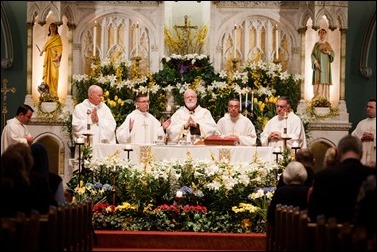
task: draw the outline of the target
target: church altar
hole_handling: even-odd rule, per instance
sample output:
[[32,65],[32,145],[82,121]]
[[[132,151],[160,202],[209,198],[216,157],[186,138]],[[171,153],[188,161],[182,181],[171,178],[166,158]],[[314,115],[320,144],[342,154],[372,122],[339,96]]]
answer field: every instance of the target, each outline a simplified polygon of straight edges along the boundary
[[[195,145],[143,145],[131,144],[132,149],[129,153],[129,158],[132,163],[138,164],[142,162],[145,158],[152,157],[154,161],[161,161],[175,159],[184,161],[189,154],[194,160],[211,160],[212,158],[216,160],[226,159],[230,161],[230,163],[245,162],[250,163],[257,158],[267,162],[272,162],[274,159],[272,147],[250,146],[217,146]],[[123,144],[95,144],[93,147],[93,154],[92,158],[93,160],[106,158],[119,150],[121,158],[128,158],[128,151],[124,150],[129,147],[129,145]]]
[[[294,73],[291,79],[298,83],[301,91],[294,100],[297,105],[297,113],[306,116],[306,111],[313,96],[311,78],[310,52],[318,37],[317,32],[320,27],[326,29],[335,54],[335,59],[332,65],[333,83],[331,87],[329,100],[334,106],[339,108],[339,115],[321,120],[308,120],[310,135],[307,146],[320,150],[316,158],[320,164],[323,150],[330,146],[335,146],[341,136],[347,134],[350,127],[345,99],[345,53],[348,24],[347,15],[348,5],[346,1],[334,2],[256,2],[213,1],[171,2],[166,1],[116,2],[42,2],[28,2],[27,30],[28,34],[27,53],[27,78],[25,104],[34,105],[36,123],[31,130],[38,139],[51,141],[57,148],[50,148],[51,155],[66,183],[72,176],[72,163],[69,156],[70,150],[65,136],[60,133],[59,126],[55,126],[54,131],[44,129],[44,124],[52,123],[62,123],[65,112],[72,113],[76,101],[80,102],[86,98],[87,85],[84,76],[88,77],[93,72],[99,73],[100,66],[112,70],[95,82],[114,87],[127,81],[143,89],[147,88],[153,95],[154,89],[159,85],[164,88],[179,87],[184,83],[191,85],[201,85],[212,88],[220,83],[217,78],[220,72],[240,72],[246,76],[247,72],[241,72],[248,62],[267,62],[279,65],[279,71],[283,73]],[[58,95],[61,108],[51,113],[44,113],[39,105],[40,95],[38,89],[43,73],[43,58],[35,45],[44,45],[50,23],[57,23],[62,40],[63,50],[60,66]],[[256,124],[262,124],[269,110],[264,108],[273,107],[273,98],[278,95],[289,95],[287,86],[284,82],[274,83],[274,89],[279,89],[275,95],[263,93],[262,97],[257,97],[259,88],[256,83],[272,83],[272,81],[259,79],[250,79],[247,84],[243,83],[232,93],[242,101],[243,112]],[[110,104],[117,122],[121,123],[124,116],[134,108],[131,98],[133,92],[121,97],[118,88],[112,88],[118,92],[109,91],[106,102]],[[252,160],[254,152],[239,147],[222,149],[205,148],[201,156],[206,159],[215,158],[229,154],[231,160],[238,160],[238,155],[242,155],[242,160]],[[202,61],[195,59],[197,63],[188,71],[177,56],[192,55],[206,55],[208,61],[216,74],[204,73]],[[151,112],[171,113],[177,105],[182,103],[180,97],[163,101],[151,97]],[[209,109],[219,116],[223,114],[228,95],[221,100],[216,100]],[[169,69],[162,69],[176,61],[179,79],[171,79],[164,75]],[[202,41],[199,49],[188,43],[190,36],[197,33],[203,35],[195,41]],[[169,146],[151,146],[151,152],[170,153],[173,149]],[[130,160],[140,162],[140,148],[135,148],[130,154]],[[180,157],[185,156],[187,148],[175,146],[174,152],[180,151]],[[133,66],[134,71],[119,63],[119,59],[124,59]],[[185,34],[184,39],[179,42],[174,34],[177,30]],[[200,147],[188,147],[193,156],[196,151],[201,152]],[[177,41],[184,46],[177,51],[172,49]],[[192,72],[199,72],[201,76],[213,76],[210,78],[197,78]],[[115,69],[106,67],[105,61],[121,68]],[[212,92],[231,94],[228,90],[223,91],[218,88]],[[152,73],[160,73],[157,80],[151,80]],[[274,160],[271,152],[264,160]],[[114,83],[113,73],[117,73],[117,85]],[[153,154],[155,159],[162,160],[163,156]],[[99,152],[98,148],[94,149],[94,159]],[[296,74],[305,77],[297,79]],[[242,82],[237,73],[237,81]],[[120,149],[124,158],[126,153]],[[254,151],[263,150],[258,147]],[[105,150],[110,154],[112,150]]]

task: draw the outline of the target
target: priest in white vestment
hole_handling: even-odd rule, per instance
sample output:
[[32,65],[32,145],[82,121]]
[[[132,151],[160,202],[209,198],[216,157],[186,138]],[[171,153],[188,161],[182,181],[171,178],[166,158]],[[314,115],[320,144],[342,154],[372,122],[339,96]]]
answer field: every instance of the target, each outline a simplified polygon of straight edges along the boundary
[[355,129],[352,133],[352,135],[358,137],[362,141],[363,147],[363,155],[361,161],[363,164],[375,168],[376,164],[376,106],[376,99],[369,99],[367,106],[367,118],[360,121],[357,125]]
[[97,85],[91,85],[88,90],[88,98],[82,102],[76,105],[74,111],[72,115],[72,124],[74,136],[76,138],[82,138],[87,139],[87,134],[91,134],[90,139],[92,144],[103,143],[109,143],[116,144],[115,134],[116,122],[109,107],[104,103],[102,101],[103,91],[101,87]]
[[116,131],[116,136],[119,143],[124,144],[128,143],[139,144],[151,144],[159,141],[160,143],[165,136],[165,129],[169,126],[170,120],[168,120],[162,125],[160,121],[156,119],[153,115],[149,113],[149,98],[147,94],[141,94],[136,97],[136,109],[130,113],[120,127]]
[[251,146],[256,144],[256,140],[257,138],[256,134],[255,127],[249,118],[246,117],[240,113],[240,105],[239,101],[236,97],[228,102],[228,111],[217,123],[217,130],[216,134],[223,136],[229,136],[238,139],[239,145],[247,146]]
[[[269,146],[275,148],[279,148],[282,152],[284,147],[291,148],[293,142],[297,142],[299,147],[306,148],[307,144],[304,126],[299,116],[297,116],[291,109],[290,100],[287,96],[282,96],[277,100],[276,105],[276,115],[268,121],[263,130],[260,136],[262,146]],[[283,145],[286,143],[286,146]]]

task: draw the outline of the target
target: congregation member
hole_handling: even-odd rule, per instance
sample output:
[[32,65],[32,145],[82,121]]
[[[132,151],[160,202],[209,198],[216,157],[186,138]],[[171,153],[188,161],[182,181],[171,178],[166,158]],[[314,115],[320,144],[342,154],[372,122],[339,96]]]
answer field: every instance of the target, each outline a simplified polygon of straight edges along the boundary
[[126,118],[122,124],[116,131],[116,136],[119,143],[123,144],[127,143],[142,144],[150,144],[156,142],[160,135],[160,138],[164,137],[166,128],[170,125],[170,119],[164,122],[163,124],[151,114],[149,112],[149,98],[147,94],[140,94],[136,96],[135,103],[136,109],[131,112]]
[[358,137],[362,141],[363,147],[363,156],[361,162],[365,165],[372,167],[376,167],[376,99],[370,99],[367,104],[366,112],[368,117],[360,121],[357,125],[355,129],[352,133],[352,135]]
[[216,134],[223,136],[229,136],[234,138],[238,140],[239,145],[247,146],[251,146],[256,144],[256,140],[257,138],[256,134],[255,127],[248,117],[246,117],[240,113],[240,104],[238,99],[234,98],[228,102],[228,111],[217,123],[217,129]]
[[[6,152],[18,153],[23,161],[24,167],[19,166],[19,168],[13,167],[8,164],[5,165],[5,174],[15,174],[10,177],[15,178],[21,174],[22,174],[22,181],[16,183],[11,179],[11,183],[15,186],[11,189],[11,193],[19,194],[22,199],[16,198],[11,199],[7,204],[14,204],[23,212],[27,215],[29,215],[31,210],[37,210],[41,214],[47,214],[50,206],[56,206],[58,205],[52,192],[51,191],[46,177],[37,172],[33,171],[32,168],[34,164],[34,160],[32,154],[30,145],[23,143],[17,143],[9,146]],[[21,201],[22,206],[19,205],[18,201]],[[7,214],[16,214],[14,212]],[[23,198],[26,201],[22,201]],[[19,176],[18,179],[21,179]]]
[[201,107],[198,103],[197,95],[195,91],[191,89],[187,89],[184,93],[184,101],[185,105],[180,107],[172,116],[170,125],[167,129],[167,133],[169,137],[170,141],[177,143],[183,138],[185,132],[189,132],[190,135],[204,138],[208,136],[214,135],[216,131],[216,123],[208,109]]
[[355,208],[354,223],[355,227],[365,228],[367,235],[367,239],[374,240],[374,248],[375,250],[376,227],[376,206],[375,202],[376,196],[376,171],[374,168],[374,174],[369,175],[362,183],[359,191],[357,199]]
[[286,147],[291,148],[292,140],[298,141],[301,148],[306,148],[307,146],[305,131],[303,124],[299,116],[296,115],[291,109],[291,102],[289,97],[285,96],[278,97],[276,104],[276,115],[269,120],[265,126],[260,136],[262,146],[268,146],[276,148],[281,148],[281,151],[284,147],[284,138],[288,138]]
[[31,196],[30,185],[29,172],[26,167],[24,160],[20,153],[9,150],[5,150],[1,156],[1,163],[0,192],[2,201],[7,203],[0,206],[0,217],[12,217],[18,212],[22,212],[29,213],[31,210],[30,205],[31,207]]
[[[295,156],[295,160],[303,165],[307,173],[307,177],[303,184],[307,186],[307,187],[311,187],[313,183],[315,174],[314,169],[315,164],[315,160],[314,156],[312,152],[309,148],[304,148],[298,150]],[[278,182],[277,187],[280,187],[284,185],[284,183],[283,174],[282,174],[279,181]]]
[[338,164],[338,159],[337,148],[335,147],[329,147],[326,151],[324,157],[323,163],[323,167],[321,168],[327,168],[335,166]]
[[309,188],[308,186],[304,184],[307,179],[307,173],[304,165],[299,162],[295,161],[291,161],[284,170],[282,174],[284,185],[276,189],[272,197],[271,202],[268,208],[267,213],[267,220],[269,225],[273,226],[275,222],[275,212],[277,204],[299,206],[301,211],[307,209],[307,196]]
[[42,143],[37,142],[30,145],[33,158],[33,165],[31,169],[32,173],[33,172],[39,173],[47,179],[50,188],[52,193],[53,193],[58,204],[64,205],[66,202],[64,191],[63,182],[62,178],[57,174],[50,171],[49,166],[49,160],[46,148]]
[[367,176],[373,173],[374,169],[363,165],[360,161],[362,156],[362,143],[360,139],[351,135],[347,135],[339,141],[338,146],[339,164],[334,167],[324,169],[316,173],[311,194],[308,201],[308,213],[311,221],[315,223],[317,216],[324,215],[326,218],[335,217],[338,222],[352,222],[353,220],[355,206],[360,186]]
[[75,138],[86,138],[85,134],[92,134],[91,139],[92,144],[100,143],[110,143],[115,144],[116,142],[115,134],[116,122],[110,109],[102,100],[103,96],[103,91],[101,87],[97,85],[91,85],[88,90],[88,98],[82,102],[76,105],[74,111],[72,115],[72,123],[73,133]]
[[30,122],[34,111],[31,106],[26,104],[22,104],[24,105],[19,106],[16,112],[16,116],[14,118],[7,120],[7,124],[3,129],[1,137],[1,154],[11,145],[17,143],[21,143],[30,144],[34,141],[34,137],[32,137],[26,125]]

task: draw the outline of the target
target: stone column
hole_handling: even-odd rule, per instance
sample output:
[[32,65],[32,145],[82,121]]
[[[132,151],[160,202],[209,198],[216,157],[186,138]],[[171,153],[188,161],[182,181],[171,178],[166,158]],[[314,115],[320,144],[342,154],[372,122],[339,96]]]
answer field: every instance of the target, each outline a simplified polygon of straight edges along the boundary
[[67,81],[67,96],[65,101],[65,105],[68,109],[68,110],[72,112],[74,108],[74,104],[72,90],[72,70],[74,65],[73,62],[73,31],[75,30],[76,26],[77,25],[67,22],[68,31],[67,35],[68,39],[68,46],[69,50],[67,50],[68,55],[68,59],[67,76],[66,75]]
[[345,100],[345,77],[346,57],[346,35],[347,29],[340,28],[341,38],[341,43],[340,50],[341,48],[340,63],[340,76],[339,99],[340,101]]
[[[307,28],[299,28],[298,31],[300,35],[301,45],[300,43],[301,48],[300,53],[300,70],[301,74],[305,76],[305,47],[306,49],[305,42],[305,35]],[[305,97],[305,81],[303,78],[300,82],[300,100],[297,109],[297,113],[300,114],[304,114],[306,110]]]
[[33,41],[33,28],[34,24],[32,22],[28,22],[27,25],[27,65],[26,63],[27,68],[26,91],[25,104],[27,104],[33,107],[34,101],[33,103],[32,94],[32,63],[33,53],[32,49]]
[[73,31],[76,27],[76,25],[69,23],[67,24],[68,28],[68,34],[67,32],[68,41],[68,48],[70,48],[70,50],[68,52],[68,62],[67,77],[68,79],[67,84],[68,82],[67,90],[67,94],[68,96],[72,95],[72,81],[71,76],[72,78],[73,57]]
[[[298,31],[300,35],[301,44],[300,61],[300,70],[301,74],[304,74],[305,72],[305,47],[306,49],[305,42],[305,35],[307,28],[299,28]],[[302,79],[300,85],[300,99],[303,100],[304,100],[305,88],[305,83],[304,79]]]

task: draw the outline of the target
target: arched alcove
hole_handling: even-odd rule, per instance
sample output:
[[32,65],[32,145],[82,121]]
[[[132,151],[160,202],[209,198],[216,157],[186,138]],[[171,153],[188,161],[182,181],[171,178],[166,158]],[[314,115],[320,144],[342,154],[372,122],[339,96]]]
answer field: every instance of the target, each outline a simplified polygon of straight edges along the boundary
[[326,139],[317,139],[317,140],[310,144],[309,147],[311,150],[315,159],[314,173],[315,172],[316,173],[321,170],[323,169],[323,165],[324,159],[325,154],[328,148],[332,147],[336,146],[335,145]]
[[50,172],[52,172],[61,176],[64,177],[65,171],[64,167],[65,149],[63,142],[58,137],[53,134],[49,133],[45,133],[40,135],[35,138],[35,142],[37,142],[42,143],[45,147],[46,148],[49,161],[49,168]]
[[43,143],[47,151],[49,162],[49,166],[50,172],[52,172],[56,174],[59,174],[59,145],[54,139],[49,136],[44,136],[37,141],[41,143]]

